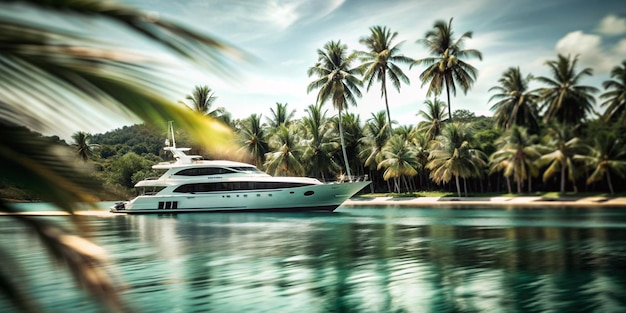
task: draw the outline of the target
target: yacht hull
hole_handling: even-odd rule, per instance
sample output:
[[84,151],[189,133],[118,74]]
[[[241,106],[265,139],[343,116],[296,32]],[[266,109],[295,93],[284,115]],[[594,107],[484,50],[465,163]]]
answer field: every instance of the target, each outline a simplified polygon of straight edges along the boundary
[[118,204],[110,210],[114,213],[141,214],[154,213],[158,214],[212,212],[227,212],[276,211],[298,212],[303,211],[332,211],[344,202],[369,184],[371,182],[353,182],[349,183],[323,184],[291,188],[277,189],[198,193],[180,193],[164,195],[139,196],[128,202]]

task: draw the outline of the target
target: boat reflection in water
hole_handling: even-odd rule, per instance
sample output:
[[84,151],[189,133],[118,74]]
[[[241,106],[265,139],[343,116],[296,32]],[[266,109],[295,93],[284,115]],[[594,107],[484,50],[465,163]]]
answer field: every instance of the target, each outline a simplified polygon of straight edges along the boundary
[[[114,260],[114,266],[127,287],[122,296],[138,311],[297,312],[576,312],[626,312],[626,211],[617,209],[525,209],[505,210],[494,209],[360,208],[338,208],[337,213],[230,213],[163,215],[119,215],[109,218],[85,217],[81,220],[91,229],[90,237],[109,251]],[[17,226],[0,219],[1,242],[16,247],[38,278],[32,281],[37,296],[59,311],[75,310],[98,311],[82,300],[70,281],[59,283],[58,274],[45,270],[51,266],[29,239],[14,235],[4,236]]]

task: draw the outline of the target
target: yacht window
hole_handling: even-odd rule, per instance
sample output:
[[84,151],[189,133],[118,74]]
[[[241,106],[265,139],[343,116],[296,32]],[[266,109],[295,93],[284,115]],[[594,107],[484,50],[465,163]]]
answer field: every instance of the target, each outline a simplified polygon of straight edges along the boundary
[[251,173],[264,173],[255,167],[251,166],[243,166],[241,167],[230,167],[230,169],[231,169],[238,172]]
[[191,168],[182,170],[176,173],[175,175],[180,176],[202,176],[217,175],[222,174],[233,173],[233,171],[229,169],[216,167],[201,167],[199,168]]
[[178,187],[173,192],[182,193],[191,193],[212,192],[235,191],[260,190],[293,188],[312,185],[307,183],[277,182],[217,182],[213,183],[205,183],[185,184]]
[[139,191],[141,195],[154,195],[165,188],[167,188],[164,186],[156,186],[152,187],[142,187],[139,189],[135,189]]

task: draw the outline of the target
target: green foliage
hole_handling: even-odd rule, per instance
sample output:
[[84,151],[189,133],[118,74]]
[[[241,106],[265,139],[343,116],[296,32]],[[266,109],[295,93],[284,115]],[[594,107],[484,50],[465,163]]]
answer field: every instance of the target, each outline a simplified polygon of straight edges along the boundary
[[[168,137],[165,129],[166,125],[163,125],[163,129],[158,129],[155,127],[144,124],[136,124],[138,125],[127,126],[101,134],[92,135],[91,142],[102,146],[99,150],[101,157],[106,159],[113,155],[111,150],[115,149],[115,154],[120,155],[132,151],[138,154],[147,154],[160,155],[166,138]],[[181,146],[185,146],[190,142],[186,142],[177,136],[177,145]]]
[[128,188],[132,188],[137,181],[150,176],[154,176],[144,170],[149,169],[155,162],[147,158],[142,157],[133,152],[129,152],[121,157],[114,159],[107,168],[110,173],[110,178],[116,183]]
[[486,155],[490,155],[496,151],[496,147],[495,143],[496,139],[500,137],[502,133],[501,131],[493,129],[486,129],[477,131],[474,135],[477,141],[479,142],[480,148]]
[[452,118],[454,121],[461,122],[472,122],[475,118],[476,120],[476,115],[472,112],[466,109],[456,109],[452,114]]

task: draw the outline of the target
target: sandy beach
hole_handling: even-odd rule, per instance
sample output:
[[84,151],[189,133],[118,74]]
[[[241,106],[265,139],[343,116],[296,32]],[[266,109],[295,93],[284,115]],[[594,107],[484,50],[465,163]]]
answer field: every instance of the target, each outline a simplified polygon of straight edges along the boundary
[[357,197],[350,199],[343,203],[343,206],[403,206],[422,207],[445,206],[500,206],[509,207],[513,206],[522,207],[606,207],[626,207],[626,197],[595,196],[593,197],[567,197],[555,198],[533,197],[432,197],[403,198],[383,197],[370,198],[364,197]]

